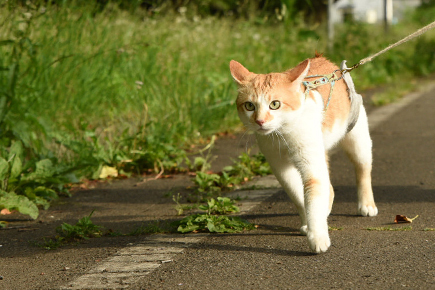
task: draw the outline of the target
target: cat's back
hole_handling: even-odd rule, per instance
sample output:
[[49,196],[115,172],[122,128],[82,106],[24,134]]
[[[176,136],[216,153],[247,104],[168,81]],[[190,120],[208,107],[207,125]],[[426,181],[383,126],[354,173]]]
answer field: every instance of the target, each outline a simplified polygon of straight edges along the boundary
[[[343,79],[339,79],[331,88],[331,84],[322,85],[316,88],[322,97],[324,104],[326,105],[332,89],[332,94],[327,109],[326,107],[323,123],[323,128],[331,130],[337,122],[344,124],[347,122],[350,109],[350,100],[347,86]],[[311,81],[320,78],[319,76],[329,75],[340,68],[327,59],[317,54],[315,58],[310,59],[310,68],[306,80]],[[339,78],[342,74],[338,71],[336,73]],[[314,76],[316,77],[309,77]]]

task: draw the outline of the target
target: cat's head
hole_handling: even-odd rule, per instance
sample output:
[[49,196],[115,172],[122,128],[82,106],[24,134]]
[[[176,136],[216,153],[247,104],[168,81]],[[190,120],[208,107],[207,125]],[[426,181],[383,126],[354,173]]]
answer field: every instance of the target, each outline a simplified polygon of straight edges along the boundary
[[233,77],[239,87],[239,93],[236,101],[238,113],[241,120],[247,128],[259,134],[266,135],[278,130],[291,121],[296,117],[296,113],[300,108],[304,99],[304,91],[302,86],[302,82],[307,75],[310,65],[310,61],[306,60],[291,70],[283,73],[257,74],[253,73],[248,70],[241,64],[233,60],[230,63],[230,70]]

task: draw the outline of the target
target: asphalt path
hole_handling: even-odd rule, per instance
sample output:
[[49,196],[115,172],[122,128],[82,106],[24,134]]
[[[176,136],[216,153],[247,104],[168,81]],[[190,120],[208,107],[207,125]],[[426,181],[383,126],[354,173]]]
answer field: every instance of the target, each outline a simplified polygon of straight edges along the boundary
[[[248,217],[251,222],[260,225],[260,230],[236,235],[212,235],[189,248],[172,262],[161,267],[138,284],[137,289],[345,289],[395,289],[399,288],[422,289],[435,289],[435,232],[426,230],[435,228],[435,92],[432,90],[396,112],[388,119],[378,125],[372,132],[374,147],[373,186],[379,213],[378,217],[360,217],[356,215],[357,208],[353,169],[344,154],[338,153],[333,156],[331,162],[331,176],[336,196],[329,223],[335,230],[330,231],[332,246],[326,254],[315,255],[309,252],[306,238],[298,234],[299,220],[294,207],[282,190],[250,212]],[[410,217],[419,216],[412,224],[394,225],[394,217],[399,214]],[[399,231],[385,230],[407,228],[412,230]],[[368,230],[376,228],[383,230]]]
[[[242,201],[243,216],[260,227],[256,230],[239,234],[177,235],[160,235],[129,237],[107,237],[89,240],[85,243],[49,251],[36,247],[28,242],[53,235],[55,227],[64,222],[72,222],[96,209],[92,221],[118,231],[132,230],[145,221],[175,219],[173,204],[167,193],[181,191],[189,184],[188,177],[176,176],[170,179],[141,182],[130,180],[101,185],[96,189],[77,192],[74,197],[43,212],[36,222],[17,216],[8,217],[12,229],[0,231],[0,289],[244,289],[435,289],[435,87],[431,85],[430,90],[405,98],[403,102],[371,112],[369,116],[372,125],[371,134],[373,141],[373,187],[379,214],[375,217],[358,217],[353,167],[341,151],[334,154],[330,162],[332,183],[336,193],[333,209],[329,221],[332,246],[327,252],[319,255],[311,253],[305,237],[298,234],[299,218],[288,197],[280,188],[241,192],[252,197]],[[245,140],[229,140],[225,144],[217,142],[219,161],[245,151]],[[394,224],[394,217],[399,214],[411,217],[420,216],[410,224]],[[269,177],[265,183],[274,186],[273,178]]]

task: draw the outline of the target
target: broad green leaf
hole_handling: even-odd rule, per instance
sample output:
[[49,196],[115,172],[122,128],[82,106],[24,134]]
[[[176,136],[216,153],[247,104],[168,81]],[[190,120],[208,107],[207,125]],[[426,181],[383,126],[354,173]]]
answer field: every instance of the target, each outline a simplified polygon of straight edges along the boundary
[[52,162],[50,159],[45,159],[38,161],[36,164],[36,168],[35,172],[38,176],[42,178],[49,177],[53,176],[53,175],[55,172]]
[[217,232],[217,230],[215,226],[215,223],[211,221],[210,220],[207,224],[207,228],[209,231],[210,232]]
[[9,171],[9,164],[4,158],[0,157],[0,181],[2,181],[6,179]]
[[24,191],[25,195],[31,200],[35,199],[36,197],[36,195],[33,188],[31,187],[26,187],[26,189]]
[[22,177],[22,180],[30,181],[29,180],[45,179],[49,178],[53,176],[55,172],[52,162],[50,159],[44,159],[37,162],[36,165],[35,171],[27,175]]
[[21,175],[22,169],[22,161],[18,154],[13,159],[12,164],[10,178],[16,178]]
[[44,198],[44,199],[49,201],[57,199],[58,197],[57,193],[53,190],[49,188],[42,186],[38,186],[38,187],[34,189],[34,193],[39,197]]
[[10,148],[9,155],[9,159],[11,159],[14,154],[16,156],[14,157],[19,157],[22,161],[24,158],[24,152],[23,145],[21,141],[14,141]]
[[73,183],[79,183],[80,181],[74,173],[67,173],[69,174],[65,174],[64,176],[67,180],[68,182]]
[[196,225],[181,225],[177,228],[177,232],[178,231],[182,233],[191,232],[199,229],[200,227]]
[[44,210],[47,210],[50,206],[50,202],[47,200],[41,197],[37,196],[36,196],[34,200],[31,201],[36,204],[38,206],[42,206]]
[[16,193],[10,192],[2,192],[2,196],[0,198],[0,208],[6,208],[9,210],[18,210],[20,213],[28,215],[32,218],[35,219],[39,216],[39,211],[36,205],[30,200],[25,196],[19,195],[14,194]]

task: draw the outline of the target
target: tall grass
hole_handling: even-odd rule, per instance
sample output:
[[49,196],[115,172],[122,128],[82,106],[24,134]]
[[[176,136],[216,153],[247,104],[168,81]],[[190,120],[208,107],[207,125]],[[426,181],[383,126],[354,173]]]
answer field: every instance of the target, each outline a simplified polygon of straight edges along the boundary
[[[193,142],[198,142],[219,131],[233,130],[239,124],[234,107],[236,90],[228,70],[228,64],[231,59],[236,59],[255,72],[282,71],[313,55],[315,51],[325,52],[326,56],[337,62],[347,58],[349,66],[417,28],[417,24],[409,23],[395,27],[390,35],[385,36],[380,27],[357,24],[339,28],[333,52],[327,52],[324,27],[312,27],[301,22],[262,24],[252,21],[197,16],[189,17],[184,12],[161,16],[149,17],[141,13],[130,13],[109,5],[104,11],[97,13],[90,9],[66,5],[46,7],[33,12],[29,38],[34,45],[35,53],[33,59],[22,57],[20,65],[22,69],[17,81],[16,100],[10,110],[8,117],[17,133],[27,137],[29,145],[42,143],[38,149],[45,154],[53,154],[67,162],[72,162],[79,158],[117,166],[133,159],[137,161],[136,167],[157,167],[160,162],[182,155],[179,150]],[[418,72],[429,72],[434,70],[433,58],[431,66],[424,65],[423,71],[416,66],[416,59],[423,54],[417,51],[415,42],[396,49],[355,71],[354,78],[359,89],[391,82],[398,78],[409,77]],[[5,39],[13,39],[23,17],[18,6],[13,16],[7,9],[0,9],[0,19],[7,19],[0,28],[0,35]],[[11,52],[8,46],[0,46],[0,63],[5,63]],[[421,46],[427,45],[427,41],[423,40]]]

